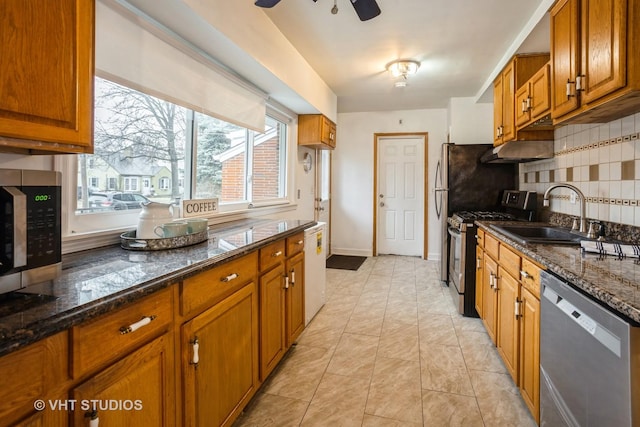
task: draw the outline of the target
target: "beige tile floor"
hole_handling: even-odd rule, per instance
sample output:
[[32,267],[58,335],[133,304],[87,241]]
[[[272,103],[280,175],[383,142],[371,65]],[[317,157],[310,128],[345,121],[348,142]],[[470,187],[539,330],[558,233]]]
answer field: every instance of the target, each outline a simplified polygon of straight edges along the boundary
[[247,407],[234,426],[536,426],[482,325],[480,320],[460,316],[455,310],[448,289],[441,286],[438,273],[439,263],[410,257],[382,256],[367,259],[357,271],[327,269],[327,302]]

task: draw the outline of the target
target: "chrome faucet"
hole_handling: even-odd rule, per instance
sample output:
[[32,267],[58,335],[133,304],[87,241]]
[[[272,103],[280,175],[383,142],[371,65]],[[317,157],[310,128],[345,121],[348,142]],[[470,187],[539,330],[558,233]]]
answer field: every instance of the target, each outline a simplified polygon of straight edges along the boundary
[[570,184],[562,183],[558,184],[552,185],[545,191],[543,198],[543,206],[549,206],[549,195],[552,190],[556,188],[561,187],[567,188],[573,190],[578,196],[580,200],[580,219],[579,232],[586,233],[587,229],[586,224],[586,202],[584,194],[576,187]]

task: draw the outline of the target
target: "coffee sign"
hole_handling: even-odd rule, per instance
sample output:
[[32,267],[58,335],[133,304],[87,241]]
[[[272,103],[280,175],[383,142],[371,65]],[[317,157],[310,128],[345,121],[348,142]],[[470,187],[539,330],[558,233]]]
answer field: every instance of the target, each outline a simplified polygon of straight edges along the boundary
[[182,213],[183,217],[188,218],[188,217],[205,216],[217,213],[218,209],[218,197],[213,199],[203,199],[183,200],[182,205]]

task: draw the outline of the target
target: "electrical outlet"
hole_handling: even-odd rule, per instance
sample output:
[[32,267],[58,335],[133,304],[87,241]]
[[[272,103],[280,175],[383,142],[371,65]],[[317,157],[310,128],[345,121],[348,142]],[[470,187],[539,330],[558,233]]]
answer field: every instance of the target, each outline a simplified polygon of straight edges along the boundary
[[577,197],[575,193],[571,193],[570,196],[570,203],[572,204],[576,204],[576,201]]

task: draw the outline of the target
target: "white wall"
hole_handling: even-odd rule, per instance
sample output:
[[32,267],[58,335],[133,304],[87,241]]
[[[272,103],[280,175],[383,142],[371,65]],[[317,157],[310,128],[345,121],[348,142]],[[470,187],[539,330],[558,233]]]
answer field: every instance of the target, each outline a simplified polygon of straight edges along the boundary
[[450,142],[457,144],[484,144],[493,142],[493,103],[476,103],[474,98],[470,97],[458,97],[450,99],[448,109],[448,131],[450,135]]
[[[395,133],[428,132],[428,145],[427,149],[428,165],[425,169],[428,197],[431,199],[435,167],[440,154],[440,145],[446,140],[447,126],[447,109],[426,109],[401,111],[354,113],[338,113],[336,148],[333,155],[332,186],[332,209],[331,213],[332,229],[331,244],[333,253],[368,256],[372,255],[373,229],[373,150],[375,133]],[[435,258],[439,256],[440,245],[439,226],[432,203],[428,205],[428,258]]]
[[447,109],[434,109],[380,112],[338,113],[337,147],[333,155],[332,202],[332,253],[370,256],[372,252],[373,232],[373,153],[374,133],[428,132],[428,164],[425,170],[426,185],[428,201],[427,248],[429,259],[440,259],[441,233],[442,219],[437,219],[433,202],[433,191],[435,168],[440,156],[440,145],[447,141],[447,134],[451,133],[452,141],[458,144],[492,143],[493,104],[476,104],[473,98],[452,98]]

